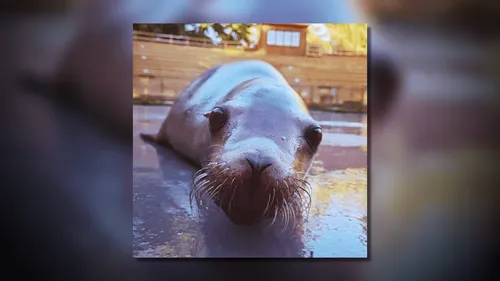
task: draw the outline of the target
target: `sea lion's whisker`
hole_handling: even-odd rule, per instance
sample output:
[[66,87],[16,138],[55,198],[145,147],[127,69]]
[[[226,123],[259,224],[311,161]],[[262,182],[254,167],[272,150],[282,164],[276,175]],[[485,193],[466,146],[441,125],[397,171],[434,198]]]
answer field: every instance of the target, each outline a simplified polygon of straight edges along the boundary
[[232,205],[232,201],[234,200],[234,196],[236,192],[235,191],[237,187],[237,186],[238,185],[234,186],[234,188],[232,192],[231,198],[229,204],[228,213],[230,216]]
[[214,190],[219,191],[220,191],[220,190],[224,184],[227,180],[227,177],[223,182],[218,185]]
[[284,231],[287,229],[289,223],[290,217],[290,212],[288,204],[286,200],[283,200],[283,208],[284,224],[284,228],[281,230]]
[[263,213],[261,217],[265,217],[265,216],[269,209],[271,205],[271,194],[268,195],[268,200],[265,208]]
[[195,178],[194,179],[194,183],[197,183],[205,177],[208,175],[206,173],[202,173],[200,174]]
[[265,186],[264,192],[268,192],[266,191],[268,190],[270,185],[269,182],[266,184],[266,188]]
[[303,190],[303,191],[308,193],[312,192],[312,187],[309,182],[306,181],[301,179],[294,179],[297,184],[296,185]]
[[[201,193],[200,200],[198,200],[200,204],[203,208],[204,210],[207,207],[205,203],[207,201],[211,199],[210,195],[207,190],[211,187],[211,184],[210,186],[208,182],[207,184],[205,184],[202,192]],[[209,188],[207,188],[208,186]]]
[[276,193],[276,189],[274,187],[273,189],[273,194],[271,203],[274,203],[274,201],[276,198],[275,197]]
[[278,208],[276,205],[274,208],[274,214],[272,222],[270,224],[271,226],[275,224],[273,223],[275,223],[278,216]]
[[207,179],[208,175],[205,173],[201,173],[194,181],[190,193],[189,199],[190,201],[190,207],[194,212],[193,204],[193,200],[196,202],[197,210],[196,214],[201,215],[201,212],[205,210],[207,205],[203,202],[210,198],[207,192],[211,187],[211,180]]
[[202,202],[205,198],[206,191],[206,187],[209,182],[210,181],[204,180],[197,185],[197,188],[195,194],[195,198],[198,205],[199,206],[201,206]]
[[[275,224],[280,216],[281,218],[281,231],[287,231],[291,225],[296,225],[302,212],[306,210],[307,216],[311,205],[311,186],[304,178],[305,173],[301,171],[296,171],[291,175],[282,179],[278,178],[279,173],[275,166],[272,166],[271,173],[275,174],[274,184],[268,181],[263,191],[267,193],[270,187],[273,191],[268,193],[268,198],[264,209],[260,218],[265,217],[272,208],[274,214],[271,225]],[[225,185],[230,193],[228,208],[228,217],[234,213],[233,209],[235,201],[238,186],[245,186],[245,178],[242,171],[239,174],[229,173],[233,168],[219,162],[220,154],[214,152],[207,162],[206,166],[195,173],[193,183],[192,193],[190,196],[190,206],[195,199],[199,212],[204,211],[207,207],[208,200],[216,200]],[[223,176],[225,178],[221,183],[213,180]],[[234,183],[239,179],[239,184]],[[214,145],[211,147],[216,147],[220,145]],[[225,184],[230,180],[229,185]]]
[[207,168],[212,168],[217,167],[219,163],[215,161],[210,161],[212,162],[207,162],[206,165]]
[[218,194],[220,193],[220,189],[214,188],[212,188],[214,189],[210,192],[209,197],[211,200],[215,200],[216,199]]
[[211,145],[206,149],[209,150],[212,148],[219,147],[223,148],[224,146],[220,144],[214,144],[212,145]]
[[216,186],[217,187],[213,190],[217,192],[217,194],[219,194],[223,187],[226,180],[223,181],[223,182]]
[[194,185],[200,182],[200,181],[205,179],[208,175],[205,173],[201,173],[194,178],[193,179],[193,185]]
[[284,232],[288,230],[292,220],[291,214],[291,210],[289,206],[285,207],[285,211],[287,215],[286,216],[286,222],[283,228],[282,229],[283,233]]
[[215,199],[217,194],[220,189],[219,187],[220,185],[217,186],[213,185],[211,187],[207,189],[207,192],[209,192],[208,197],[209,195],[209,198],[213,200],[214,199]]
[[297,215],[296,212],[297,205],[295,203],[290,210],[292,221],[295,222],[297,217],[295,216]]
[[229,179],[227,178],[225,179],[224,180],[220,185],[221,185],[221,186],[225,184],[225,182]]
[[308,207],[311,203],[312,198],[311,197],[311,193],[310,191],[311,189],[307,182],[303,181],[296,181],[295,185],[294,186],[299,190],[303,192],[298,192],[299,194],[302,198],[306,197],[309,202],[308,205]]
[[197,171],[193,174],[193,177],[192,175],[193,180],[200,174],[204,173],[204,169],[201,169]]
[[284,220],[286,226],[288,218],[287,217],[288,214],[287,214],[285,206],[287,205],[286,200],[287,202],[287,199],[283,193],[283,189],[278,187],[279,188],[277,188],[281,196],[279,212],[282,216]]
[[232,206],[232,202],[234,198],[235,194],[235,191],[236,187],[234,186],[233,185],[236,178],[234,177],[232,177],[232,180],[229,186],[229,189],[231,193],[231,195],[228,206],[228,213],[230,216]]
[[290,190],[290,186],[289,188],[287,181],[285,179],[283,182],[285,185],[287,189],[288,192]]
[[210,153],[206,156],[205,160],[201,161],[205,169],[206,168],[213,167],[215,164],[216,166],[220,158],[220,156],[219,152],[213,152],[215,153]]
[[210,180],[206,179],[203,179],[199,181],[197,187],[198,185],[198,190],[201,191],[203,191],[205,187],[205,184],[206,186],[209,182],[210,184]]
[[279,214],[281,218],[281,222],[280,226],[282,231],[285,225],[286,225],[287,219],[286,209],[284,207],[284,202],[278,209],[278,214]]

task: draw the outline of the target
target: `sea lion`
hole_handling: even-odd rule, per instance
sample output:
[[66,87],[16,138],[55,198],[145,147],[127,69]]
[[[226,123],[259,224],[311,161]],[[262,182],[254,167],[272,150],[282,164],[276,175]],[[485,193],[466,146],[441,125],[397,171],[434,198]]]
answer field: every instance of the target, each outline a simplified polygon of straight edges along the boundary
[[180,95],[170,110],[158,133],[154,135],[140,134],[144,140],[158,143],[171,148],[202,167],[195,175],[190,197],[196,201],[199,211],[206,209],[206,200],[213,200],[225,213],[233,223],[240,225],[254,224],[264,218],[276,218],[279,214],[287,224],[302,214],[310,202],[310,186],[303,178],[304,170],[316,152],[322,140],[322,129],[310,115],[307,107],[302,99],[291,87],[279,71],[265,61],[247,60],[218,65],[206,71],[188,86]]

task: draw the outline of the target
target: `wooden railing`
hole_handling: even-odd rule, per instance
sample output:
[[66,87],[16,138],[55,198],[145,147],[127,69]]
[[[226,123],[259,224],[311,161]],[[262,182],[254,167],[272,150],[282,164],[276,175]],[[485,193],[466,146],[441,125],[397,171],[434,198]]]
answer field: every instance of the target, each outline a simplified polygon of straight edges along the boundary
[[[232,49],[247,50],[256,50],[257,46],[251,47],[242,45],[241,42],[224,40],[216,44],[211,39],[182,35],[164,34],[140,31],[133,31],[133,39],[136,41],[141,41],[162,43],[187,46],[210,48]],[[307,56],[315,57],[326,56],[362,56],[366,54],[355,51],[349,50],[337,50],[331,53],[326,53],[322,51],[322,47],[317,44],[312,44],[310,43],[306,45],[306,52]]]
[[193,37],[189,36],[181,35],[163,34],[155,33],[140,31],[133,31],[133,39],[137,41],[143,41],[163,43],[189,46],[211,48],[221,48],[225,49],[229,48],[234,49],[252,49],[254,48],[244,47],[240,42],[224,40],[216,44],[210,39],[206,38]]
[[337,49],[331,52],[332,53],[324,52],[320,44],[308,43],[306,47],[306,52],[307,56],[313,57],[330,56],[366,56],[366,54],[357,51],[341,49]]
[[[167,100],[173,101],[187,86],[190,82],[207,69],[217,64],[246,59],[254,59],[267,61],[279,70],[298,92],[306,92],[318,98],[319,92],[318,88],[330,87],[338,89],[339,93],[335,99],[320,101],[316,98],[305,102],[309,105],[326,105],[331,106],[341,100],[343,105],[346,99],[356,103],[361,102],[361,95],[355,93],[363,92],[357,89],[366,88],[367,79],[366,56],[328,56],[295,57],[267,54],[263,52],[246,52],[241,49],[236,52],[237,42],[231,42],[225,47],[198,48],[212,43],[209,39],[188,37],[184,36],[138,32],[134,34],[134,63],[133,67],[134,79],[134,97],[137,102],[148,102],[156,100],[161,103]],[[229,48],[225,50],[219,48]]]
[[322,51],[321,46],[314,44],[308,44],[306,47],[306,52],[307,56],[318,57],[319,57],[322,55]]

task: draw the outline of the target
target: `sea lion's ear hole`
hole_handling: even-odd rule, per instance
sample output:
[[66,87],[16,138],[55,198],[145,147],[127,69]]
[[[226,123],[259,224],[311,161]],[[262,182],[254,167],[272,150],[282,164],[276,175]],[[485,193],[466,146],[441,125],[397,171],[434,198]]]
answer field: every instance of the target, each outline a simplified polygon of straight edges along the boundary
[[209,114],[208,119],[209,117],[209,121],[210,131],[215,132],[221,129],[225,124],[227,120],[227,116],[225,112],[219,107],[215,107]]
[[322,131],[321,127],[317,126],[313,126],[313,127],[308,128],[305,134],[305,138],[307,142],[311,149],[316,150],[320,144],[322,140]]

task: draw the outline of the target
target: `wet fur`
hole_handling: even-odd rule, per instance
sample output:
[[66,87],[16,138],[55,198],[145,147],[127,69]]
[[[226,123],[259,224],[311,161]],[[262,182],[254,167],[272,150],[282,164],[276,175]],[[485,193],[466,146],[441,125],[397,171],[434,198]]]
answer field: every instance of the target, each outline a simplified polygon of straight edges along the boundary
[[[220,165],[217,155],[193,175],[193,186],[190,192],[190,206],[194,210],[193,201],[195,201],[199,217],[205,215],[209,208],[206,202],[214,202],[221,207],[221,204],[228,204],[229,211],[231,211],[231,202],[239,183],[234,181],[237,177],[237,171],[226,165]],[[270,225],[275,224],[278,215],[282,215],[283,229],[287,229],[291,226],[303,225],[303,212],[309,210],[311,203],[311,187],[309,183],[300,177],[300,173],[293,175],[276,182],[268,185],[273,191],[273,196],[268,199],[267,207],[261,215],[260,219],[265,218],[272,218]],[[229,192],[229,202],[220,202],[220,195],[222,191]]]
[[[219,99],[223,102],[248,86],[255,77],[265,77],[285,87],[290,87],[278,71],[263,62],[250,62],[250,73],[241,73],[245,78],[239,77],[241,82],[224,94],[220,91],[214,92],[212,88],[205,86],[203,94],[198,91],[204,87],[204,83],[214,82],[209,80],[222,66],[218,66],[208,70],[190,84],[186,90],[181,94],[169,113],[157,134],[140,134],[141,138],[148,143],[154,143],[173,150],[184,159],[201,168],[193,177],[193,185],[190,196],[191,208],[194,200],[198,208],[198,215],[206,214],[207,206],[204,202],[213,201],[221,207],[218,196],[222,189],[230,192],[233,197],[238,184],[244,184],[238,176],[235,171],[219,162],[217,154],[210,151],[215,145],[209,143],[199,142],[199,137],[193,136],[199,128],[200,124],[190,124],[187,118],[191,118],[194,113],[199,114],[202,110],[193,106],[200,106],[207,109],[202,115],[209,116],[204,113],[214,107],[204,99],[202,104],[196,103],[200,98],[198,93],[205,97],[209,95],[214,101]],[[304,172],[299,166],[303,168],[302,162],[300,165],[294,166],[296,173],[276,181],[276,185],[268,184],[269,188],[273,188],[273,198],[269,198],[266,209],[261,217],[272,217],[271,224],[274,224],[278,216],[282,216],[284,230],[290,226],[300,226],[304,221],[303,212],[309,210],[311,200],[309,183],[301,176]],[[308,114],[307,108],[301,98],[294,96],[283,96],[284,101],[298,107],[291,107],[290,112],[299,108]],[[198,148],[196,152],[186,148],[186,137],[194,140],[189,146]],[[167,140],[168,133],[176,135],[174,142]],[[228,212],[230,212],[232,200],[223,204],[229,203]],[[198,159],[193,155],[206,155]],[[234,181],[238,178],[242,183]],[[223,179],[233,179],[227,182]],[[191,133],[180,136],[185,132]],[[179,131],[182,126],[184,132]],[[220,77],[214,81],[220,81]],[[176,149],[176,145],[182,149]]]

